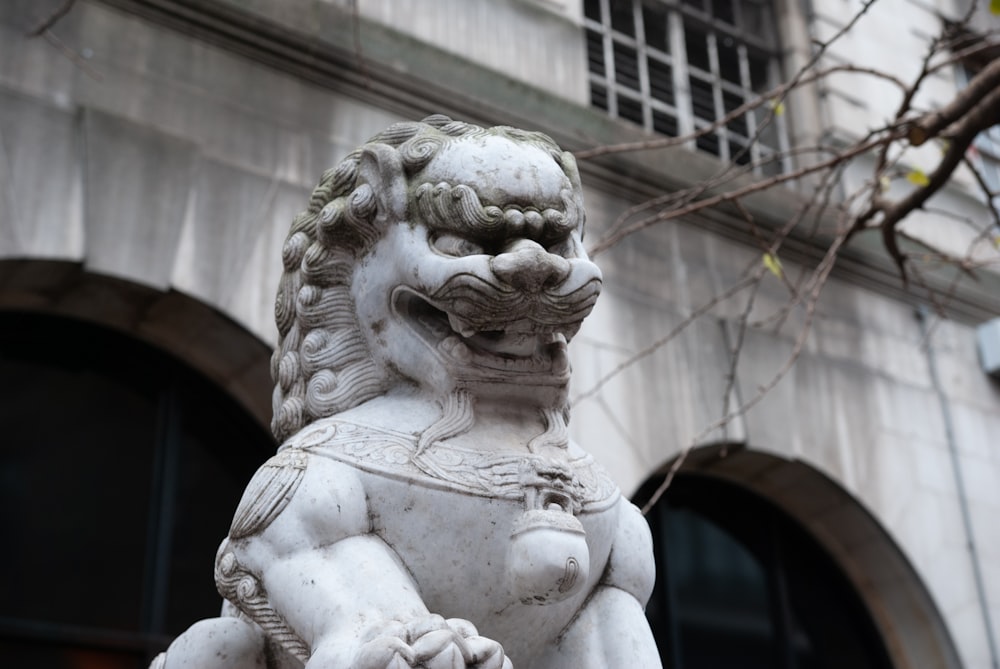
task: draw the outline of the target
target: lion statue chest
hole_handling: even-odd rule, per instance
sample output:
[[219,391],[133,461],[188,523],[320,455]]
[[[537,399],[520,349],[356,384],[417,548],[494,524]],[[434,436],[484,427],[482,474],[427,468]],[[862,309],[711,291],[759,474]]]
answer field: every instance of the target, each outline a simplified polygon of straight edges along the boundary
[[[552,643],[580,609],[591,591],[602,579],[615,538],[621,497],[618,488],[587,453],[567,449],[561,462],[550,457],[540,461],[571,473],[576,514],[554,512],[551,522],[532,523],[525,529],[526,512],[532,511],[531,486],[525,486],[525,471],[533,466],[534,456],[521,452],[476,451],[439,444],[418,453],[415,437],[388,429],[342,421],[326,421],[296,438],[298,446],[312,455],[344,463],[356,469],[364,487],[374,534],[380,536],[398,555],[428,607],[443,616],[469,618],[483,634],[499,641],[512,656],[533,657],[539,648]],[[525,578],[536,588],[547,576],[539,552],[576,538],[575,534],[586,544],[584,565],[569,565],[550,596],[525,591]],[[531,542],[532,562],[518,566],[518,542]],[[579,521],[576,533],[559,522],[567,516]],[[558,564],[578,558],[565,559],[556,546]]]

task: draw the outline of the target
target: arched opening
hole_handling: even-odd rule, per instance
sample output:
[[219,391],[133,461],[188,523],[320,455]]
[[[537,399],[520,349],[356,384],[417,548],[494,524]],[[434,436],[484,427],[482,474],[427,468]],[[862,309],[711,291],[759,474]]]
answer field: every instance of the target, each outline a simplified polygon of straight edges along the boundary
[[267,428],[271,418],[271,384],[269,363],[272,347],[217,309],[175,290],[164,291],[114,277],[90,272],[80,263],[37,259],[0,260],[0,312],[11,311],[56,315],[98,324],[149,344],[174,356],[201,374],[241,405],[262,427]]
[[744,669],[891,669],[887,654],[859,597],[827,554],[792,519],[764,499],[721,479],[680,473],[665,496],[646,516],[653,530],[658,570],[657,588],[646,612],[657,635],[665,666],[674,669],[711,669],[736,665]]
[[[652,529],[658,570],[656,587],[647,611],[666,669],[696,669],[723,667],[797,669],[959,667],[957,656],[941,619],[915,571],[871,515],[835,483],[806,464],[730,446],[720,458],[720,449],[706,448],[693,452],[647,517]],[[662,474],[651,477],[634,497],[637,503],[644,504],[664,480]]]
[[118,330],[60,314],[0,309],[0,373],[6,397],[0,407],[0,506],[7,550],[0,552],[0,566],[7,583],[0,605],[0,663],[4,666],[128,669],[147,666],[150,658],[196,619],[217,615],[221,602],[213,583],[213,558],[244,487],[258,465],[275,452],[275,443],[258,418],[215,382],[171,354]]

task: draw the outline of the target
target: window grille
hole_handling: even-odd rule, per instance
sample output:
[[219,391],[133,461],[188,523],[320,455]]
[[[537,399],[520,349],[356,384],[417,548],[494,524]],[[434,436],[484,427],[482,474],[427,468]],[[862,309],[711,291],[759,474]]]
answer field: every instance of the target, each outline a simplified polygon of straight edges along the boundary
[[[592,105],[607,111],[609,115],[636,123],[649,131],[674,136],[687,134],[705,127],[773,87],[781,79],[770,4],[764,0],[585,0],[585,26]],[[765,105],[695,140],[697,148],[719,156],[722,160],[761,166],[760,171],[772,173],[786,169],[782,156],[788,146],[783,121]],[[751,139],[760,131],[757,141]]]

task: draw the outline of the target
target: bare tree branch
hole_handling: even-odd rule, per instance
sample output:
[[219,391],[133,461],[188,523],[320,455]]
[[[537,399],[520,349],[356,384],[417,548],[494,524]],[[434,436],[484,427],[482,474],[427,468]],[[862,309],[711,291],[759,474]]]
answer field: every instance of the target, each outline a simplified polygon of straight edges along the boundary
[[[818,298],[845,246],[862,231],[877,231],[886,255],[892,260],[905,287],[911,278],[941,315],[964,281],[979,279],[978,270],[1000,260],[1000,254],[992,255],[982,241],[991,235],[1000,249],[1000,213],[995,205],[999,194],[967,155],[979,133],[1000,122],[1000,48],[999,31],[977,34],[968,28],[976,8],[972,4],[959,22],[943,22],[941,36],[931,40],[915,74],[904,79],[874,66],[845,63],[826,65],[821,61],[828,48],[855,26],[876,0],[868,0],[846,25],[825,42],[818,42],[812,55],[791,79],[693,132],[679,137],[653,137],[639,141],[586,149],[575,154],[580,161],[618,153],[693,146],[696,139],[721,131],[743,116],[770,107],[771,112],[736,156],[745,156],[785,98],[802,86],[820,83],[837,74],[876,80],[882,90],[901,97],[895,110],[884,123],[848,139],[835,134],[813,146],[773,152],[749,165],[726,164],[698,183],[633,205],[621,213],[590,249],[593,256],[652,226],[714,209],[729,212],[765,255],[734,284],[684,319],[664,336],[611,369],[576,400],[591,398],[611,379],[660,348],[716,306],[750,288],[739,315],[724,324],[736,326],[724,381],[722,416],[693,438],[671,465],[664,481],[644,508],[645,513],[667,489],[693,446],[754,406],[787,374],[799,357],[811,327]],[[967,165],[986,201],[989,222],[945,210],[941,215],[975,231],[964,256],[936,248],[912,236],[902,224],[914,211],[933,211],[929,201],[955,178],[958,166]],[[747,330],[763,327],[783,328],[791,314],[802,312],[804,319],[786,362],[752,397],[730,411]],[[937,110],[919,104],[936,73],[974,57],[977,74]],[[796,241],[822,237],[823,257],[816,263],[805,262],[797,276],[789,276],[777,261],[778,253],[794,233]],[[781,224],[763,225],[750,197],[767,191],[784,192],[799,203]],[[773,313],[751,321],[758,289],[770,269],[789,289],[788,301]],[[933,141],[940,142],[942,153],[928,173],[911,167],[915,149]],[[762,177],[767,161],[795,162],[798,168]],[[909,183],[904,191],[894,186],[893,181],[905,178]],[[930,272],[938,273],[934,290],[927,278]],[[794,183],[799,190],[784,190]]]
[[[931,138],[939,136],[951,124],[971,125],[975,126],[973,136],[983,129],[1000,121],[1000,107],[995,106],[995,95],[1000,88],[1000,60],[995,60],[977,74],[956,96],[950,103],[940,110],[929,114],[914,122],[910,127],[907,138],[911,145],[919,146]],[[974,110],[980,108],[988,98],[994,101],[992,109],[980,111],[984,118],[985,126],[968,121],[968,117],[976,113]],[[956,129],[950,129],[943,134],[956,134]]]
[[[881,229],[884,246],[896,264],[905,283],[907,279],[905,263],[907,258],[899,249],[897,224],[910,213],[922,207],[925,202],[949,181],[956,168],[963,161],[964,155],[978,133],[1000,121],[1000,87],[996,87],[967,108],[963,115],[944,130],[937,129],[937,133],[947,136],[949,140],[945,153],[937,167],[928,177],[926,184],[913,190],[904,198],[894,203],[875,201],[871,209],[858,219],[862,223],[881,213],[878,224]],[[993,68],[1000,78],[1000,61],[996,61]]]
[[792,90],[800,86],[820,81],[833,74],[840,73],[864,74],[885,80],[895,85],[903,91],[908,90],[908,85],[900,79],[888,73],[873,68],[851,64],[842,64],[817,71],[796,81],[790,81],[774,88],[734,109],[722,117],[692,133],[681,136],[664,136],[633,142],[600,146],[575,152],[574,156],[579,160],[586,160],[605,155],[667,148],[687,145],[698,138],[709,134],[754,110],[766,106],[774,107],[776,102]]
[[744,278],[719,295],[710,300],[695,310],[667,334],[628,358],[599,379],[591,388],[573,398],[571,403],[574,405],[595,395],[612,379],[639,361],[654,353],[681,334],[688,327],[699,318],[709,312],[714,308],[760,280],[763,276],[763,270],[757,269],[753,274]]
[[736,189],[693,202],[679,208],[665,210],[652,217],[636,222],[605,238],[596,244],[590,251],[592,255],[596,255],[617,243],[624,237],[655,224],[685,216],[760,192],[772,189],[779,185],[799,180],[807,175],[822,172],[853,157],[867,152],[902,135],[900,128],[893,128],[874,139],[853,146],[824,161],[803,167],[797,170],[760,180]]
[[643,515],[647,514],[667,490],[693,448],[711,433],[738,417],[743,415],[766,397],[794,366],[801,354],[810,331],[820,294],[835,264],[840,249],[846,239],[846,235],[841,235],[833,243],[813,274],[812,286],[806,308],[804,323],[789,355],[782,366],[767,383],[759,387],[753,397],[706,427],[694,437],[675,459],[664,480],[641,509]]

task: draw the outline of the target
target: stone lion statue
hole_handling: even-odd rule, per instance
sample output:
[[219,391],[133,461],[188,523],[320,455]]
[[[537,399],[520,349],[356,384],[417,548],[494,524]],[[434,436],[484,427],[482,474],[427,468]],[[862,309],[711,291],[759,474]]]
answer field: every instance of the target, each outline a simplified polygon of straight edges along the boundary
[[643,669],[661,666],[643,610],[654,580],[651,540],[646,522],[593,460],[567,437],[568,343],[594,305],[601,288],[601,274],[582,248],[584,211],[576,161],[545,135],[506,127],[482,128],[434,115],[419,123],[393,124],[324,175],[306,210],[295,219],[282,252],[284,269],[274,309],[281,340],[272,360],[274,417],[272,427],[282,446],[251,480],[217,556],[215,577],[225,601],[221,618],[197,622],[152,663],[155,669],[193,667],[345,669]]

